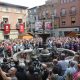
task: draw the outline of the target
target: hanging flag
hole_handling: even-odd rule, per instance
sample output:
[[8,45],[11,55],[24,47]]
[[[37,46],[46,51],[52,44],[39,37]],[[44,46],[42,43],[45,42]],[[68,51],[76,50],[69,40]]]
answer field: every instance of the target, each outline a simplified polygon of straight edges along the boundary
[[21,33],[25,32],[24,31],[24,24],[20,24],[19,27],[20,28],[19,31]]
[[45,25],[46,29],[52,29],[52,23],[50,22],[45,22]]
[[36,31],[37,31],[42,28],[42,22],[38,21],[35,22],[35,27],[34,27]]
[[52,27],[51,23],[48,23],[47,28],[49,29],[53,28]]
[[4,24],[4,34],[6,34],[10,33],[10,24]]

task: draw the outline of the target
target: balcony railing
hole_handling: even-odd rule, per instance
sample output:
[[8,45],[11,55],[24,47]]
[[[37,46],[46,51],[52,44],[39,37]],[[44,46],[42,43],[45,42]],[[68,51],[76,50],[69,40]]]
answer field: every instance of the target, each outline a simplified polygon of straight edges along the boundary
[[16,23],[16,25],[15,25],[17,30],[21,29],[20,28],[20,25],[23,25],[24,27],[24,29],[26,29],[25,26],[25,22],[21,22],[23,23]]
[[71,16],[76,15],[77,11],[71,11],[70,9],[69,13]]
[[44,20],[48,19],[52,19],[52,15],[45,15],[43,16],[44,15],[38,17],[39,21],[40,20],[46,19]]

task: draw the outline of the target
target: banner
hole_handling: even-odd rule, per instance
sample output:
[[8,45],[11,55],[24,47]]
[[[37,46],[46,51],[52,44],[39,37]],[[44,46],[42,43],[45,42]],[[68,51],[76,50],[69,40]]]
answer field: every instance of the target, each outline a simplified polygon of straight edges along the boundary
[[6,34],[10,33],[10,24],[4,24],[4,34]]
[[45,28],[47,29],[51,29],[52,27],[52,23],[50,22],[45,22]]
[[53,24],[49,23],[48,22],[47,29],[52,29],[52,25]]
[[40,21],[36,22],[35,23],[35,29],[36,31],[42,28],[42,22],[38,22]]
[[19,32],[22,33],[24,32],[24,24],[20,24],[19,27]]

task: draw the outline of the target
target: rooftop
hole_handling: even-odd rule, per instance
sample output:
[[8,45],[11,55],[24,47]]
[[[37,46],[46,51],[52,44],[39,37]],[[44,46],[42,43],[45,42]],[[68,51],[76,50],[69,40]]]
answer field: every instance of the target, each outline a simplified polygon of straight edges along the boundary
[[29,8],[29,10],[37,9],[39,6],[34,6],[36,7]]
[[0,6],[4,6],[13,7],[25,9],[29,8],[28,7],[19,5],[12,4],[10,3],[0,2]]

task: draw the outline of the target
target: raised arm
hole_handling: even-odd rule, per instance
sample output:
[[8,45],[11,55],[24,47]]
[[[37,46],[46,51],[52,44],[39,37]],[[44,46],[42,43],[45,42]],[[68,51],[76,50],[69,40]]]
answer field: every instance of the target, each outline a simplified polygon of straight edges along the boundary
[[1,67],[0,69],[0,75],[2,76],[3,80],[11,80],[11,78],[6,76],[6,73],[2,71]]

